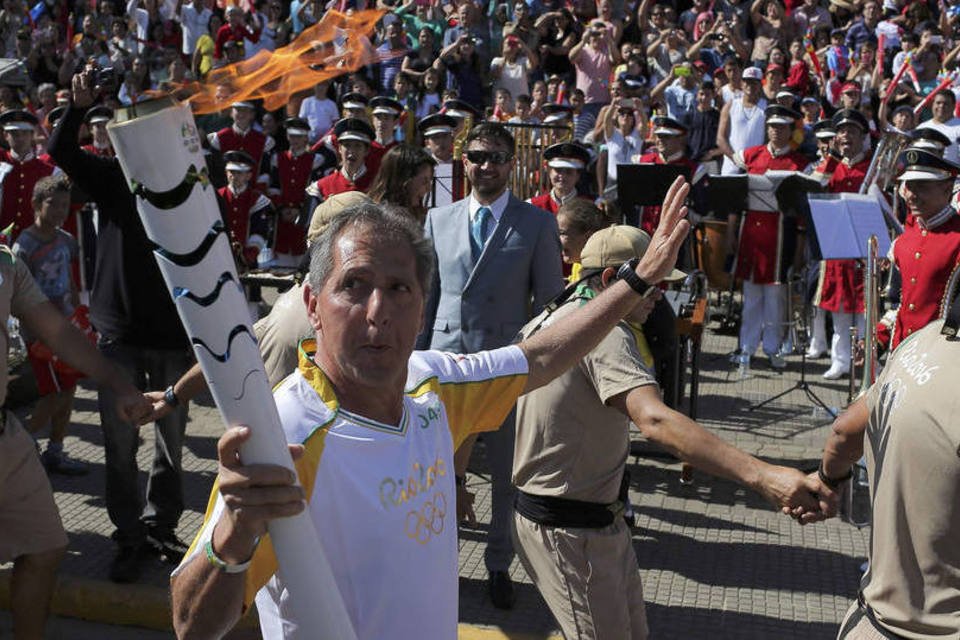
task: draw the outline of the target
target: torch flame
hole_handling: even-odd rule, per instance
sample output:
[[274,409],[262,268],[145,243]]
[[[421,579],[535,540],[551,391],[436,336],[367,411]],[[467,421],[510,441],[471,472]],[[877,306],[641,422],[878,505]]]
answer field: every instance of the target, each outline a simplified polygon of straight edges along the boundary
[[[385,12],[380,10],[367,10],[346,14],[332,10],[326,12],[319,22],[305,30],[291,44],[273,51],[261,50],[249,59],[212,70],[202,84],[196,83],[184,88],[193,94],[187,99],[197,115],[219,111],[236,101],[263,100],[264,109],[272,111],[284,106],[293,94],[310,88],[319,83],[393,56],[377,53],[369,38],[375,26]],[[217,89],[222,86],[230,88],[228,96]]]

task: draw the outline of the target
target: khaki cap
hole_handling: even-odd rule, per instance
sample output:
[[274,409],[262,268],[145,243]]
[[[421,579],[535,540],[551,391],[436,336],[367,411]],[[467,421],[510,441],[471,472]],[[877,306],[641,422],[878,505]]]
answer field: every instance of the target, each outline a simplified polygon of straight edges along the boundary
[[[581,265],[584,270],[612,267],[616,268],[636,257],[642,257],[650,244],[650,236],[636,227],[625,225],[615,225],[600,230],[591,235],[581,252]],[[688,274],[674,268],[670,274],[662,280],[670,282],[685,279]]]
[[338,214],[351,207],[372,202],[365,193],[357,191],[351,191],[338,194],[332,196],[316,207],[313,213],[306,238],[308,242],[313,242],[322,232],[328,223]]

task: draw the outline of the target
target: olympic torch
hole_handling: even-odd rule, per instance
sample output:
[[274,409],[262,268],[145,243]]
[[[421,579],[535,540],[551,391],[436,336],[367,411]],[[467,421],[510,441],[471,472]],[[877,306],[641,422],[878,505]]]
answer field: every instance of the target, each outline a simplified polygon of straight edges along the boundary
[[[258,347],[251,327],[247,303],[235,267],[229,241],[207,173],[198,132],[190,107],[166,96],[119,110],[108,131],[121,167],[136,197],[138,211],[149,239],[155,244],[155,256],[225,425],[249,424],[252,435],[241,451],[245,464],[277,464],[294,469]],[[306,513],[270,522],[269,530],[293,614],[307,634],[320,633],[325,637],[353,639],[357,638],[312,521]]]

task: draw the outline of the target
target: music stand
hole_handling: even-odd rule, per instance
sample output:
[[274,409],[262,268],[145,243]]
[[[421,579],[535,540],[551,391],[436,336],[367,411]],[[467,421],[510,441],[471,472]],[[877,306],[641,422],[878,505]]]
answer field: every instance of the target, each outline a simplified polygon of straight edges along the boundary
[[[880,205],[874,197],[850,193],[830,194],[818,193],[811,187],[809,191],[793,190],[793,200],[789,203],[799,217],[805,218],[816,233],[808,234],[812,259],[829,260],[866,257],[867,248],[866,239],[873,233],[886,240],[886,250],[890,243]],[[800,353],[800,380],[792,387],[751,407],[750,412],[794,391],[802,390],[809,400],[817,404],[833,418],[837,418],[837,413],[823,402],[806,381],[806,370],[807,354],[804,348]],[[810,298],[804,290],[804,319],[810,316]],[[804,289],[809,285],[804,277]]]
[[740,175],[724,176],[718,175],[710,175],[705,178],[709,204],[705,211],[720,219],[725,219],[730,215],[739,215],[746,209],[748,185],[748,175]]
[[692,178],[690,168],[680,165],[633,164],[629,165],[621,164],[617,166],[617,202],[623,217],[624,224],[639,227],[641,216],[641,208],[645,206],[661,206],[669,188],[678,176],[684,176],[688,181]]

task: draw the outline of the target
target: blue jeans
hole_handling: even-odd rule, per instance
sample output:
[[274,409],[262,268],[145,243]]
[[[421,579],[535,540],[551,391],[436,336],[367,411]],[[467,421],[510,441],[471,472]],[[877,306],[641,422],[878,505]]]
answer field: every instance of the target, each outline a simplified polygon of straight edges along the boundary
[[[140,429],[121,419],[116,412],[116,395],[112,390],[100,388],[98,402],[105,442],[106,474],[106,503],[109,516],[116,529],[114,539],[122,546],[142,544],[148,528],[173,532],[184,509],[181,469],[182,446],[188,414],[187,403],[182,404],[154,424],[155,442],[153,461],[147,484],[145,506],[139,490],[137,456]],[[102,342],[99,346],[101,353],[128,374],[136,386],[143,390],[162,390],[176,381],[194,363],[191,350],[153,349],[128,345],[117,342]]]

